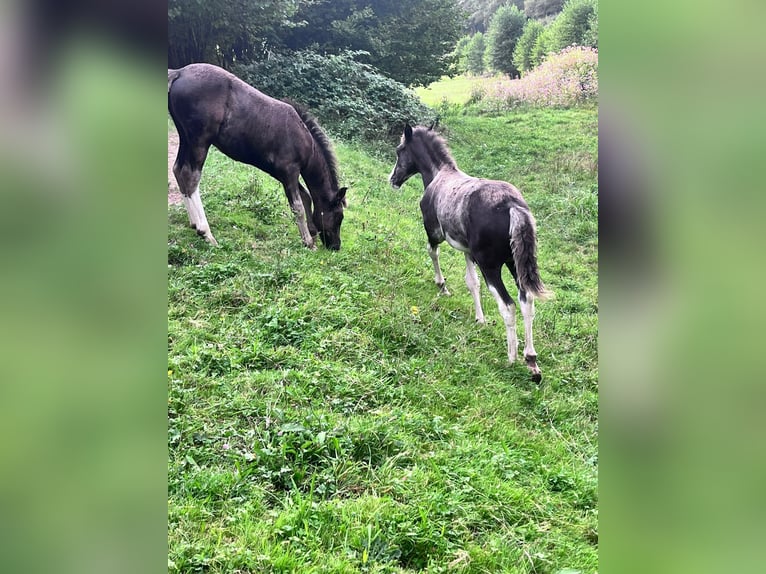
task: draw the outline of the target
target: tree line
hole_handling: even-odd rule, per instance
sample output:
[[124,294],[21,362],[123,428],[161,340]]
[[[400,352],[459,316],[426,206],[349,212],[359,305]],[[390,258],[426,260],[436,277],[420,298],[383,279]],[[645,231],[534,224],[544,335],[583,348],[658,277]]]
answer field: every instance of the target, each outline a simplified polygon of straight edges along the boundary
[[[485,32],[479,31],[461,37],[456,46],[454,54],[457,72],[478,75],[488,72],[497,72],[516,77],[538,66],[549,54],[557,52],[572,45],[598,47],[598,0],[568,0],[563,3],[556,0],[542,0],[535,2],[524,0],[525,12],[518,8],[518,2],[507,3],[498,7],[489,19]],[[560,10],[556,15],[550,13],[557,5]],[[466,0],[466,4],[481,0]],[[488,6],[493,0],[483,0]],[[533,14],[542,16],[537,18]]]

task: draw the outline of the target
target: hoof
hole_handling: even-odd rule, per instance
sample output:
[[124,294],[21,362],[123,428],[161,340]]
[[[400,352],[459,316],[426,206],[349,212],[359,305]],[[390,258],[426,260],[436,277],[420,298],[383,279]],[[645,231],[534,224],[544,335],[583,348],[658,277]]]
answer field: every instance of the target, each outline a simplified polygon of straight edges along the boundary
[[529,369],[531,373],[531,380],[537,383],[541,382],[542,378],[542,374],[540,369],[536,362],[537,356],[535,355],[525,355],[526,364]]
[[451,296],[451,294],[447,288],[445,283],[441,283],[443,284],[437,284],[440,290],[439,293],[440,296]]

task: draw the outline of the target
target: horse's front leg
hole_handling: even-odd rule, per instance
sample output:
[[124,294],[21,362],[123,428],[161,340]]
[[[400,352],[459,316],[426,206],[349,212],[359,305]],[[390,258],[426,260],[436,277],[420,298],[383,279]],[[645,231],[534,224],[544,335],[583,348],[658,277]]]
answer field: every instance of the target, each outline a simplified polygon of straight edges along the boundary
[[472,258],[469,253],[465,253],[466,265],[466,273],[465,278],[466,284],[473,298],[476,316],[476,321],[481,324],[486,323],[482,308],[480,296],[480,285],[475,265]]
[[434,267],[436,285],[440,288],[440,294],[447,296],[451,295],[446,286],[446,282],[442,274],[439,261],[439,244],[437,243],[433,244],[429,239],[428,248],[428,252]]
[[305,246],[311,249],[316,249],[315,241],[310,232],[308,226],[306,219],[306,211],[303,203],[301,199],[301,195],[296,174],[296,177],[290,179],[283,185],[290,207],[294,214],[301,238]]
[[209,226],[201,199],[199,188],[202,170],[207,152],[205,148],[197,148],[184,155],[179,150],[179,155],[174,166],[174,172],[183,197],[183,201],[188,213],[191,227],[195,229],[199,235],[204,237],[208,242],[215,246],[219,245],[213,235]]
[[308,228],[311,235],[314,239],[318,234],[318,230],[317,230],[313,220],[312,203],[311,197],[307,190],[299,183],[299,188],[303,204]]

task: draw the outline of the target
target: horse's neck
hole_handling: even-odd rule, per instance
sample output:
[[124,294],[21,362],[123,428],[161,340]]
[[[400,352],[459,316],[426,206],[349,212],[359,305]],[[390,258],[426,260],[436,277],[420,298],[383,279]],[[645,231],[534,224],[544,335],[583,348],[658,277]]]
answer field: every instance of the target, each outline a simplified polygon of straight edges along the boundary
[[450,169],[452,167],[445,163],[437,164],[429,162],[427,165],[420,166],[419,171],[422,177],[424,185],[426,189],[431,183],[442,171]]
[[329,169],[324,158],[319,153],[315,152],[310,159],[306,168],[302,174],[312,196],[313,197],[319,196],[328,198],[332,190],[332,181]]

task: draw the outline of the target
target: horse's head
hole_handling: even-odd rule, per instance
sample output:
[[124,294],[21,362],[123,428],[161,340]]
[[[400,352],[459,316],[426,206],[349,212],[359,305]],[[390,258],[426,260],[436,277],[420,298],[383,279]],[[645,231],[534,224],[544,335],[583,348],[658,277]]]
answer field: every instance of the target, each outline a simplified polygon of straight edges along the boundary
[[320,238],[325,247],[332,250],[339,250],[341,246],[340,229],[344,216],[343,211],[346,201],[345,196],[347,191],[347,187],[342,187],[338,191],[335,199],[323,206],[316,206],[313,212],[314,224],[316,226]]
[[412,148],[413,136],[413,128],[406,123],[401,142],[396,148],[397,160],[395,165],[389,177],[389,182],[396,190],[409,178],[417,173],[416,163]]

